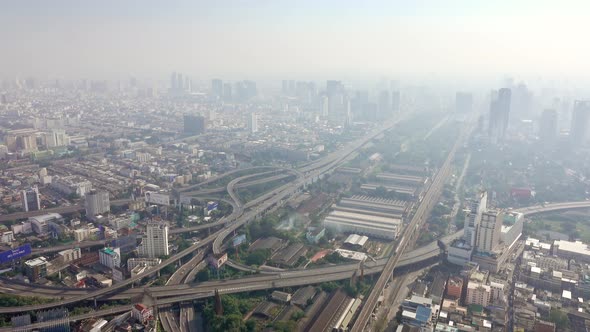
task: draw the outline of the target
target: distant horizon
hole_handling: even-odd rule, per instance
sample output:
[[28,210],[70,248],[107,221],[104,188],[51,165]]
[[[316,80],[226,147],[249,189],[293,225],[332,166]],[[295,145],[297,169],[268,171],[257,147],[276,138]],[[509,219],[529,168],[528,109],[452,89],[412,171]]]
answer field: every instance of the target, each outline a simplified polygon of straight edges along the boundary
[[262,80],[283,79],[353,78],[367,80],[386,76],[405,80],[419,78],[457,78],[468,82],[511,76],[528,80],[543,76],[548,79],[586,81],[590,72],[590,48],[584,43],[590,23],[584,16],[590,8],[590,3],[576,0],[567,1],[559,5],[554,2],[525,0],[486,3],[463,0],[450,0],[442,4],[433,0],[415,2],[389,1],[356,2],[331,0],[322,2],[256,1],[248,4],[235,1],[214,4],[204,1],[138,1],[87,3],[65,0],[39,3],[25,0],[5,5],[0,14],[0,37],[2,41],[3,64],[0,68],[0,78],[9,79],[16,77],[113,79],[134,76],[163,80],[172,71],[184,72],[195,79],[225,78]]

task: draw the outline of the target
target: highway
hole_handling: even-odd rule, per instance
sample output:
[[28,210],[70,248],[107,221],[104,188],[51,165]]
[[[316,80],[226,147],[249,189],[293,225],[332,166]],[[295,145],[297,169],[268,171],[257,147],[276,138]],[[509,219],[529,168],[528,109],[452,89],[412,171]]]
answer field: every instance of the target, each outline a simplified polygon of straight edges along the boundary
[[[203,239],[197,243],[167,259],[159,265],[143,273],[107,288],[97,290],[85,295],[64,299],[51,303],[25,306],[17,308],[0,308],[0,313],[14,313],[32,310],[41,310],[73,304],[85,300],[101,297],[127,287],[139,280],[161,270],[165,267],[192,253],[198,249],[213,243],[214,250],[220,248],[224,239],[236,229],[253,218],[258,214],[270,208],[306,185],[324,174],[359,148],[378,135],[400,121],[401,117],[396,121],[388,122],[365,137],[348,144],[344,150],[334,152],[301,170],[295,171],[299,174],[307,172],[304,179],[298,179],[295,183],[282,186],[274,190],[268,195],[264,195],[251,202],[251,206],[262,202],[263,197],[268,199],[262,203],[262,207],[243,215],[243,207],[240,203],[228,218],[235,221],[225,228]],[[239,202],[237,195],[228,184],[228,191],[232,199]]]
[[[215,233],[168,259],[158,266],[140,275],[105,289],[98,290],[72,298],[58,301],[49,304],[11,308],[1,308],[0,313],[14,313],[32,310],[38,310],[76,303],[84,300],[108,296],[128,286],[144,277],[156,272],[201,248],[213,244],[214,251],[220,249],[224,239],[236,229],[283,201],[306,185],[316,180],[352,155],[354,151],[385,130],[391,127],[395,122],[384,125],[362,139],[352,142],[342,151],[338,151],[297,171],[298,178],[294,182],[280,187],[246,204],[241,203],[235,191],[236,187],[242,179],[236,181],[232,180],[227,188],[231,198],[236,202],[236,207],[230,216],[222,220],[230,226]],[[270,283],[258,280],[253,284],[247,285],[240,279],[241,286],[220,289],[221,292],[237,292],[249,290],[281,287],[288,284],[295,285],[320,282],[324,280],[335,280],[349,278],[352,272],[350,267],[345,267],[344,271],[334,271],[343,267],[330,267],[332,272],[321,271],[321,274],[316,274],[318,269],[279,273],[271,276],[280,278]],[[187,294],[186,285],[169,286],[175,289],[164,291],[165,297],[159,304],[175,303],[210,296],[215,288],[207,290],[204,283],[198,285],[198,290],[194,290]],[[378,265],[368,268],[368,273],[377,273],[381,270]],[[399,262],[402,251],[397,250],[394,266]],[[401,248],[407,245],[408,238],[402,237]],[[443,173],[444,165],[437,175],[438,179]],[[292,279],[291,273],[303,273]],[[245,209],[254,208],[245,213]],[[386,272],[390,266],[386,264]],[[416,224],[409,223],[413,226],[419,226]],[[433,183],[441,184],[435,180]]]
[[383,271],[377,280],[369,295],[366,298],[362,306],[359,314],[351,330],[353,332],[360,332],[364,330],[377,304],[378,299],[382,293],[387,282],[392,276],[394,270],[398,264],[406,248],[414,244],[416,239],[415,236],[427,218],[433,206],[437,203],[443,186],[450,173],[453,159],[456,152],[470,132],[470,129],[464,128],[454,144],[441,168],[440,168],[408,225],[404,230],[395,252],[389,257]]
[[[36,295],[43,297],[54,297],[82,295],[93,291],[90,289],[82,289],[59,287],[20,283],[10,279],[0,278],[0,289],[5,293]],[[574,209],[590,208],[590,201],[580,201],[578,202],[567,202],[533,206],[516,209],[513,211],[522,212],[527,217],[535,214]],[[415,249],[410,252],[404,253],[398,265],[400,267],[409,265],[427,259],[429,259],[438,254],[438,246],[435,240],[428,245]],[[140,294],[143,290],[140,288],[132,288],[105,298],[119,299],[128,298],[133,295]],[[441,239],[444,243],[448,244],[454,239],[462,235],[462,230]],[[152,287],[155,293],[159,293],[169,287]],[[358,264],[354,263],[349,265],[350,270],[355,269]],[[198,287],[199,284],[192,284],[191,287]],[[277,271],[273,271],[272,274],[277,274]],[[195,279],[193,275],[190,279]]]
[[[321,283],[321,282],[347,279],[351,277],[358,267],[358,263],[330,266],[307,270],[293,271],[271,275],[258,275],[232,280],[211,281],[202,283],[186,284],[175,286],[173,292],[166,286],[149,288],[158,299],[158,304],[163,305],[211,297],[216,288],[222,293],[235,293],[255,290],[293,286],[298,286]],[[516,210],[528,216],[539,213],[584,208],[590,208],[590,201],[558,203],[545,206],[533,206]],[[438,246],[434,242],[407,254],[399,263],[398,267],[415,264],[415,256],[423,255],[428,258],[434,252],[438,253]],[[94,311],[88,314],[73,316],[68,319],[73,322],[92,317],[107,316],[128,311],[130,305],[123,305],[111,309]],[[388,259],[378,259],[375,263],[371,262],[365,262],[365,274],[369,275],[381,272]],[[143,293],[143,288],[132,288],[121,294],[122,298],[129,298],[136,294]],[[19,285],[10,284],[0,286],[4,293],[11,293],[6,290],[7,287],[17,287],[14,291],[16,293],[25,291],[18,289]],[[27,285],[29,290],[41,292],[50,287],[35,286]],[[461,231],[444,238],[443,242],[448,243],[454,238],[461,236]],[[48,326],[46,323],[31,324],[30,328],[40,328]],[[11,327],[6,328],[0,328],[0,331],[11,331]],[[17,312],[25,311],[21,306]],[[80,292],[89,291],[81,289]]]

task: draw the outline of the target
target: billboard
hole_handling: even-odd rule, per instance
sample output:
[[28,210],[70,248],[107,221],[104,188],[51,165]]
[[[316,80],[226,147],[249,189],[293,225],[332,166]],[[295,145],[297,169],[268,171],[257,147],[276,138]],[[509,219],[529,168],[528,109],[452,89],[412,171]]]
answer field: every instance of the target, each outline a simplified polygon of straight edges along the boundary
[[217,210],[219,203],[214,201],[209,201],[207,204],[207,211],[210,212],[214,210]]
[[168,194],[163,194],[152,192],[146,192],[145,195],[145,199],[146,203],[150,204],[163,205],[168,206],[170,202],[169,203],[170,199]]
[[0,264],[8,263],[9,262],[20,259],[21,258],[27,256],[31,254],[31,248],[30,244],[26,244],[10,250],[8,250],[0,253]]

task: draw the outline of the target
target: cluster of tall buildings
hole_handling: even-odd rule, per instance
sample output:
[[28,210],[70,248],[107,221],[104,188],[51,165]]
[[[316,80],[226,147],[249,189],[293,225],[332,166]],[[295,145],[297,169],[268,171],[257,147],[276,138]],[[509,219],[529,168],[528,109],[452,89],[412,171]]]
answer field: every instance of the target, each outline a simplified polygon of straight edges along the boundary
[[213,79],[211,82],[211,91],[212,95],[222,100],[227,102],[232,101],[237,101],[242,102],[247,101],[257,96],[258,92],[256,82],[248,80],[240,81],[236,82],[232,88],[232,84],[228,82],[224,82],[220,79]]
[[189,77],[185,76],[181,73],[172,72],[170,79],[170,92],[173,93],[191,92],[192,90],[192,82]]
[[507,258],[516,241],[522,233],[524,218],[522,213],[510,211],[502,211],[488,207],[488,199],[487,192],[482,191],[471,202],[469,209],[465,210],[464,232],[462,238],[454,242],[450,247],[448,253],[448,258],[449,262],[459,265],[464,265],[470,262],[475,262],[485,269],[495,273]]

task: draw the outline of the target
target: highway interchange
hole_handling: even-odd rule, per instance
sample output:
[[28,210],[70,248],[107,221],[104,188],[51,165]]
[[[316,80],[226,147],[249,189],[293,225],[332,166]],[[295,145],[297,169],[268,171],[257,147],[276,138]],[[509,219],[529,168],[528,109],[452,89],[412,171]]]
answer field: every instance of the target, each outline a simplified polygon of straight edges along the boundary
[[[0,308],[0,313],[13,314],[62,306],[93,299],[115,299],[121,296],[128,299],[135,294],[141,294],[144,288],[128,288],[134,283],[189,255],[199,253],[177,270],[168,281],[167,286],[151,287],[150,291],[157,300],[159,307],[212,296],[213,292],[218,289],[220,293],[231,293],[264,289],[303,285],[350,278],[358,267],[357,263],[331,266],[306,270],[260,274],[236,280],[213,281],[201,283],[191,283],[196,273],[201,265],[207,247],[212,245],[214,252],[221,252],[224,240],[238,228],[282,203],[306,186],[328,173],[344,161],[354,156],[354,152],[373,138],[398,122],[390,122],[365,137],[351,143],[345,148],[300,169],[276,169],[264,172],[267,174],[280,173],[266,178],[274,181],[295,175],[295,180],[279,187],[247,203],[242,203],[238,197],[236,189],[250,184],[265,183],[265,178],[247,182],[247,180],[261,175],[261,173],[242,176],[234,179],[228,183],[226,189],[233,203],[232,214],[213,224],[197,226],[196,230],[225,225],[225,227],[166,260],[160,265],[144,273],[107,288],[97,290],[59,289],[48,287],[39,287],[32,290],[40,296],[59,296],[64,298],[48,304],[8,308]],[[409,258],[402,258],[403,250],[411,241],[412,233],[426,217],[449,171],[449,164],[453,154],[458,147],[459,139],[444,164],[438,172],[425,197],[401,239],[395,254],[388,258],[365,263],[365,274],[380,273],[384,268],[387,273],[383,273],[373,289],[380,294],[379,280],[387,280],[394,268]],[[161,319],[167,329],[174,330],[191,331],[189,323],[194,313],[190,306],[181,306],[180,323],[168,311],[162,310]],[[519,210],[528,215],[536,213],[577,208],[590,207],[590,202],[558,203],[526,208]],[[3,293],[26,292],[27,285],[1,280],[0,289]],[[428,250],[420,248],[423,253],[410,255],[412,265],[418,256],[427,259],[439,254],[438,246],[431,244]],[[129,310],[129,306],[121,306],[111,309],[94,311],[92,317],[111,315]],[[218,177],[187,189],[179,195],[198,195],[200,186],[213,182],[223,177]],[[374,306],[372,293],[368,298],[363,310],[372,313]],[[93,246],[103,244],[99,242],[93,243],[81,243],[76,246]],[[71,321],[83,319],[88,315],[70,317]],[[34,324],[30,328],[38,328],[43,326]],[[365,318],[360,315],[360,325]],[[36,253],[44,253],[49,251],[39,251]],[[11,329],[0,329],[5,332]]]

